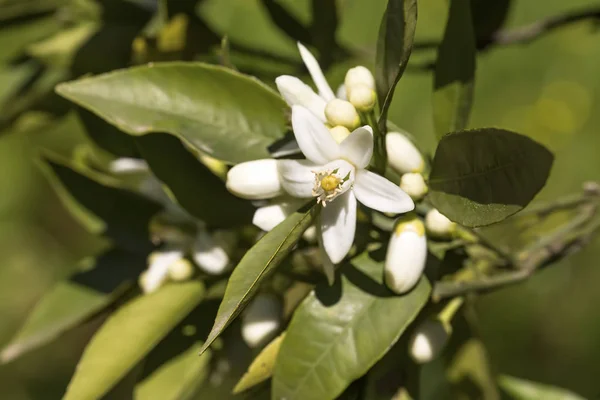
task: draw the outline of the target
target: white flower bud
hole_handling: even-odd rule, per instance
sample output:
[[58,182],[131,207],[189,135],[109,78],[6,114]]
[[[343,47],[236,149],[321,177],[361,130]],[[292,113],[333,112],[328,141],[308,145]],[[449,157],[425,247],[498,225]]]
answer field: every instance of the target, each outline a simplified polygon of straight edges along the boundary
[[125,157],[122,157],[115,160],[111,161],[108,167],[109,171],[116,174],[122,174],[135,173],[148,172],[149,168],[147,162],[141,159]]
[[455,231],[456,227],[456,223],[449,220],[446,216],[442,214],[436,209],[431,209],[427,214],[425,220],[425,226],[428,234],[433,237],[442,238],[450,238]]
[[345,77],[344,83],[347,93],[350,94],[354,89],[356,87],[360,85],[364,85],[372,90],[376,89],[375,88],[375,81],[373,76],[371,72],[366,67],[362,66],[359,66],[349,69]]
[[315,243],[317,240],[317,231],[316,226],[312,225],[304,232],[302,236],[304,240],[305,240],[310,243]]
[[409,343],[409,353],[416,363],[421,364],[430,362],[438,356],[445,346],[448,340],[450,332],[449,327],[446,327],[443,322],[437,319],[428,319],[415,329],[416,330]]
[[277,161],[273,159],[261,159],[242,163],[235,166],[227,173],[227,177],[226,186],[229,191],[238,196],[243,198],[256,200],[272,198],[282,194],[283,192],[280,182],[277,166]]
[[342,126],[338,125],[331,128],[329,130],[331,134],[338,144],[339,143],[340,143],[348,137],[351,133],[349,129],[344,126]]
[[177,282],[186,281],[188,280],[193,276],[194,268],[190,262],[187,259],[183,258],[176,261],[169,266],[168,271],[168,275],[171,280]]
[[360,118],[354,106],[350,102],[339,99],[332,99],[327,105],[325,109],[325,114],[328,122],[333,126],[341,125],[351,130],[353,130],[360,125]]
[[398,132],[388,132],[386,136],[386,147],[388,155],[388,161],[391,168],[402,174],[412,172],[423,172],[425,164],[422,156],[420,152],[412,142],[404,135]]
[[193,246],[192,253],[192,257],[195,263],[205,272],[212,275],[218,275],[224,273],[229,265],[229,258],[225,250],[214,241],[210,234],[203,229],[199,228]]
[[139,284],[144,293],[152,293],[159,289],[168,279],[170,265],[181,259],[183,255],[181,251],[175,250],[168,251],[153,252],[148,258],[149,265],[147,270],[140,275]]
[[407,292],[415,286],[419,280],[424,270],[427,258],[427,244],[424,225],[421,220],[412,214],[399,218],[390,239],[387,251],[385,263],[385,283],[391,290],[398,294],[402,294]]
[[357,110],[365,112],[372,110],[375,105],[376,99],[376,95],[374,90],[364,84],[360,84],[353,87],[348,96],[350,102]]
[[400,184],[400,188],[405,192],[415,201],[422,199],[428,191],[428,188],[424,180],[423,176],[419,173],[405,173],[401,178]]
[[276,296],[268,294],[258,294],[255,298],[249,305],[242,316],[242,326],[241,331],[242,337],[249,347],[254,348],[263,344],[275,336],[281,325],[282,313],[282,304]]

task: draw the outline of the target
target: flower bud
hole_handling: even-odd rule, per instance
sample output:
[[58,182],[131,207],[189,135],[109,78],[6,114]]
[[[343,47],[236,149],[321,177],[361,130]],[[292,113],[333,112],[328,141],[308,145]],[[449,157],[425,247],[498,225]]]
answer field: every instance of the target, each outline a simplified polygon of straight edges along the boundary
[[144,293],[152,293],[159,289],[168,279],[169,269],[170,265],[181,259],[183,255],[181,251],[175,250],[168,251],[153,252],[148,258],[149,265],[147,270],[140,275],[139,284]]
[[427,256],[427,244],[425,234],[425,228],[423,222],[413,214],[407,214],[406,216],[399,218],[390,239],[387,251],[385,263],[385,283],[391,290],[398,294],[402,294],[407,292],[413,288],[419,280],[425,267]]
[[402,174],[412,172],[423,172],[425,164],[422,156],[420,152],[412,142],[404,135],[398,132],[389,132],[386,136],[386,146],[388,157],[388,161],[391,168]]
[[255,298],[249,305],[242,316],[242,326],[241,331],[242,337],[249,347],[254,348],[264,344],[274,336],[280,328],[282,316],[282,304],[276,296],[268,294],[258,294]]
[[240,197],[254,200],[272,198],[284,193],[280,183],[276,160],[272,159],[262,159],[242,163],[234,166],[227,174],[226,188],[232,193]]
[[110,162],[108,168],[112,173],[119,174],[137,173],[148,172],[149,168],[147,162],[141,159],[126,157],[121,157]]
[[376,96],[375,91],[366,85],[360,84],[353,87],[349,94],[348,98],[350,102],[357,110],[365,112],[372,110],[375,105],[376,100]]
[[336,141],[338,143],[340,143],[344,140],[351,134],[350,130],[344,126],[339,125],[331,128],[329,130],[331,134]]
[[436,209],[431,209],[427,214],[425,220],[425,225],[428,235],[439,238],[448,238],[452,236],[456,229],[456,223],[449,220],[446,216],[442,214]]
[[193,276],[194,268],[190,262],[186,258],[182,258],[172,263],[168,268],[168,275],[171,280],[175,282],[180,282],[189,280]]
[[416,363],[421,364],[430,362],[439,355],[447,343],[450,333],[450,327],[445,325],[443,322],[437,319],[428,319],[416,328],[416,330],[409,343],[409,353]]
[[424,180],[423,176],[419,173],[406,173],[401,177],[400,188],[405,192],[415,201],[422,199],[428,191],[428,188]]
[[339,99],[332,99],[327,105],[325,109],[325,114],[328,122],[333,126],[341,125],[351,130],[357,128],[360,124],[360,118],[354,106],[350,102]]
[[350,94],[356,87],[360,85],[364,85],[373,91],[375,88],[375,81],[373,76],[371,72],[366,67],[362,66],[358,66],[348,70],[345,78],[344,83],[347,93]]
[[196,238],[193,245],[192,253],[192,257],[195,263],[205,272],[211,275],[218,275],[224,273],[229,265],[229,257],[223,248],[217,244],[206,230],[199,228]]
[[313,225],[306,229],[306,231],[302,234],[303,239],[310,243],[316,243],[317,239],[317,230],[315,225]]

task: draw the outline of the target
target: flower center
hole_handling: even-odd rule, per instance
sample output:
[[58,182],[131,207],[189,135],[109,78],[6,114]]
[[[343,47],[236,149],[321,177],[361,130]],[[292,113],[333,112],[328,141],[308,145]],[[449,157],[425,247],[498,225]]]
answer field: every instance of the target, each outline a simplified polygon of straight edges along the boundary
[[334,191],[338,186],[340,182],[340,178],[334,175],[327,175],[321,180],[320,185],[323,190],[329,192]]
[[338,177],[338,168],[332,170],[312,171],[315,175],[315,183],[311,194],[317,198],[317,203],[322,203],[324,207],[329,202],[336,198],[340,194],[342,193],[342,184],[349,179],[349,175],[343,178]]

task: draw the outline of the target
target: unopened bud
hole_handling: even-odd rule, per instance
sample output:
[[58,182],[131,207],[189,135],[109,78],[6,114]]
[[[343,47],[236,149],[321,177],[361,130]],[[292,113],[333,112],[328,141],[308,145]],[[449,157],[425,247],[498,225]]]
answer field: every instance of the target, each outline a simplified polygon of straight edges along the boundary
[[315,243],[317,240],[317,231],[316,226],[313,225],[306,229],[306,231],[302,234],[303,239],[310,243]]
[[282,304],[276,296],[269,294],[258,294],[255,298],[249,305],[242,316],[242,326],[241,331],[242,337],[249,347],[254,348],[266,343],[276,334],[280,327],[282,316]]
[[159,289],[168,279],[170,265],[176,262],[182,258],[182,252],[178,250],[172,250],[168,251],[161,251],[152,253],[148,258],[148,269],[140,275],[139,284],[144,293],[152,293]]
[[195,263],[205,272],[212,275],[218,275],[224,273],[227,269],[229,265],[229,258],[223,247],[216,243],[210,234],[205,230],[199,228],[196,238],[193,245],[192,253],[192,257]]
[[418,326],[409,343],[409,353],[416,363],[421,364],[430,362],[440,354],[448,341],[451,331],[450,326],[446,326],[443,322],[437,319],[428,319]]
[[348,98],[350,102],[357,110],[365,112],[372,110],[375,105],[376,99],[376,95],[374,90],[366,85],[360,84],[353,87],[349,93]]
[[386,148],[388,156],[388,161],[391,168],[402,174],[412,172],[423,172],[425,164],[422,155],[415,145],[404,135],[398,132],[388,132],[386,136]]
[[350,130],[344,126],[339,125],[331,128],[329,130],[331,134],[336,141],[338,143],[340,143],[344,140],[351,134]]
[[371,72],[366,67],[362,66],[358,66],[353,68],[349,69],[345,77],[344,83],[347,93],[350,94],[353,90],[360,85],[364,85],[373,91],[375,88],[375,81],[373,76]]
[[234,166],[227,174],[226,188],[232,193],[240,197],[253,200],[273,198],[283,193],[280,182],[277,166],[277,161],[273,159],[261,159],[242,163]]
[[425,228],[423,222],[413,214],[409,214],[398,219],[390,239],[387,251],[385,263],[385,283],[391,290],[398,294],[402,294],[407,292],[415,286],[419,280],[425,267],[427,256],[427,243],[425,233]]
[[425,218],[425,224],[428,235],[439,238],[448,238],[452,236],[456,229],[456,223],[452,221],[442,214],[436,209],[431,209],[427,214]]
[[419,173],[407,173],[402,175],[400,183],[400,188],[405,192],[415,201],[422,199],[428,192],[428,188],[424,180],[423,176]]
[[351,130],[353,130],[360,125],[360,118],[354,106],[350,102],[339,99],[333,99],[326,105],[325,114],[328,122],[333,126],[341,125]]
[[194,268],[190,262],[186,258],[182,258],[169,265],[168,271],[168,275],[171,280],[177,282],[187,281],[192,277],[194,272]]

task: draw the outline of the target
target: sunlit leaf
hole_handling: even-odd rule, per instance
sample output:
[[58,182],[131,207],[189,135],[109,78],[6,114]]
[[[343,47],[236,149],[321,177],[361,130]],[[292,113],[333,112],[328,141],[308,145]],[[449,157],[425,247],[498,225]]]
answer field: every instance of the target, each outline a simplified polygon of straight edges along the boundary
[[251,363],[246,373],[242,377],[236,385],[233,391],[234,394],[242,392],[268,379],[272,376],[273,369],[279,350],[282,341],[285,336],[284,332],[268,344]]

